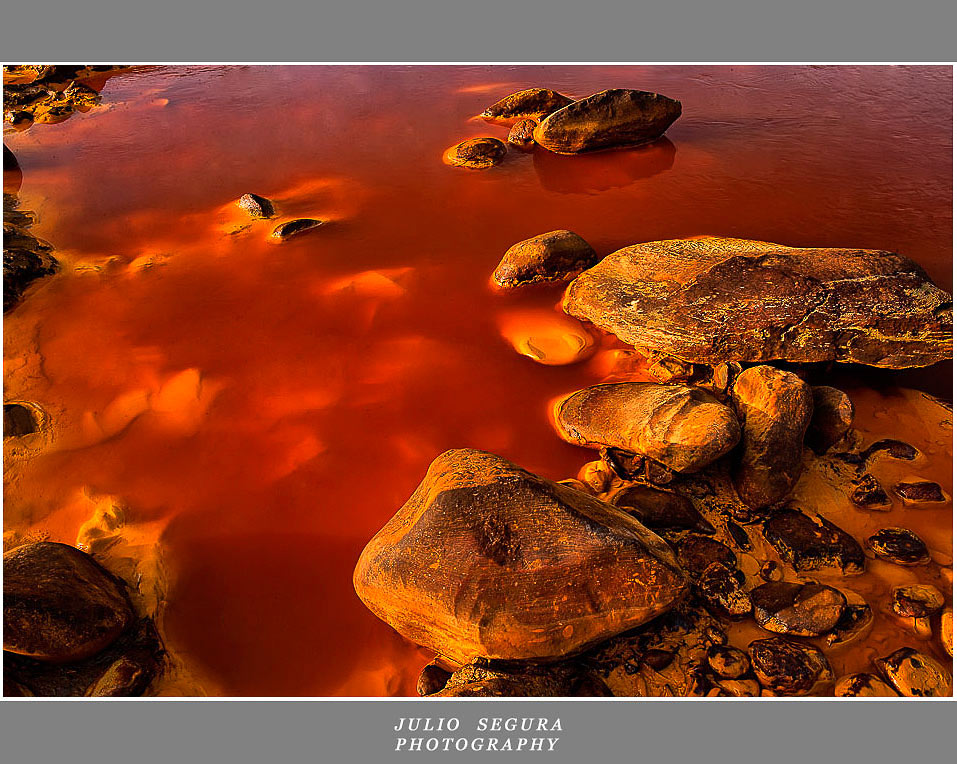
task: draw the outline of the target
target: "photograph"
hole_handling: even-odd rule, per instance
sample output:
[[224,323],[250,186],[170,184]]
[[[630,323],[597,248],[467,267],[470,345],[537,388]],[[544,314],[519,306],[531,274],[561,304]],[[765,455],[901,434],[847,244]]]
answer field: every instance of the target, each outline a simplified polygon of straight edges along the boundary
[[470,751],[510,751],[518,738],[544,754],[567,732],[555,704],[542,716],[484,708],[479,726],[465,733],[434,698],[695,699],[710,703],[953,697],[953,66],[891,63],[173,63],[3,64],[3,696],[13,698],[410,699],[389,717],[392,751],[420,751],[412,741],[472,739]]

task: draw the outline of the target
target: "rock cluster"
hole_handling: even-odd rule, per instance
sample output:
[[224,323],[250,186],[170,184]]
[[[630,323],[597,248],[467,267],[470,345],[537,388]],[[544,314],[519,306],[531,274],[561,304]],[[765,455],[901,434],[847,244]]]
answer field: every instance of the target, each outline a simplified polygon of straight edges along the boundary
[[25,66],[4,66],[4,120],[20,130],[36,123],[59,123],[69,118],[75,113],[88,111],[100,102],[99,92],[83,82],[92,76],[104,74],[123,67],[107,66],[49,65]]
[[[522,152],[530,152],[538,145],[556,154],[577,154],[596,150],[630,148],[651,143],[659,139],[681,113],[681,103],[656,93],[630,89],[610,89],[576,100],[550,89],[537,87],[510,94],[490,106],[479,116],[488,123],[510,127],[507,143]],[[507,145],[494,137],[480,137],[467,140],[448,149],[444,158],[447,164],[484,170],[499,163],[507,152]]]
[[[59,271],[59,263],[53,256],[53,246],[33,236],[28,230],[34,222],[33,213],[19,209],[19,199],[17,193],[6,193],[6,183],[3,195],[3,309],[5,313],[17,305],[26,291],[34,282]],[[19,173],[14,155],[4,145],[4,173]]]

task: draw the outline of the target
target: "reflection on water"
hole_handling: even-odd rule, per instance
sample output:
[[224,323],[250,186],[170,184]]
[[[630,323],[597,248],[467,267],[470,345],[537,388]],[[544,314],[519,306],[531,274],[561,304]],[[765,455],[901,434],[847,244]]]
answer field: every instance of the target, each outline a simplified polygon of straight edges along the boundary
[[[5,399],[37,401],[56,421],[55,442],[39,456],[6,466],[5,524],[73,543],[89,507],[74,499],[79,490],[121,496],[134,522],[162,521],[175,582],[165,623],[173,646],[193,665],[211,693],[250,695],[409,694],[426,656],[365,611],[351,591],[351,570],[362,546],[409,495],[435,454],[452,447],[487,448],[552,479],[571,477],[592,454],[556,439],[547,421],[548,400],[612,372],[620,351],[607,339],[590,360],[566,366],[543,366],[512,348],[515,314],[553,315],[560,288],[502,297],[488,290],[488,276],[511,243],[545,231],[568,227],[604,254],[634,242],[708,233],[808,245],[898,250],[920,262],[941,287],[951,289],[950,74],[946,68],[608,67],[164,67],[121,73],[104,82],[102,106],[64,122],[5,136],[24,170],[20,206],[38,212],[34,233],[56,245],[63,272],[39,285],[5,321]],[[541,84],[578,96],[616,85],[656,90],[683,101],[684,114],[662,142],[642,149],[577,158],[518,154],[485,174],[448,168],[439,159],[444,148],[476,133],[504,137],[505,130],[468,121],[508,91]],[[332,223],[279,245],[267,240],[278,221],[313,216]],[[278,217],[254,222],[233,203],[247,191],[274,199]],[[908,385],[949,392],[951,367],[910,374]],[[951,491],[949,467],[931,476]],[[851,381],[870,386],[870,372],[851,372]]]

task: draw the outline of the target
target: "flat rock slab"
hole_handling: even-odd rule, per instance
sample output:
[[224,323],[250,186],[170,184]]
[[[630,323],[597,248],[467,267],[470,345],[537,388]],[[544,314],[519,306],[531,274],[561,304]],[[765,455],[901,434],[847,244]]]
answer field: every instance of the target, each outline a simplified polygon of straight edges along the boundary
[[766,521],[763,528],[764,535],[781,557],[792,565],[799,572],[823,569],[836,569],[848,576],[864,573],[865,557],[862,547],[851,535],[821,516],[813,518],[796,509],[787,508],[777,512]]
[[133,622],[132,606],[122,584],[88,555],[69,545],[51,542],[40,542],[19,546],[3,555],[4,624],[3,635],[3,651],[46,661],[59,662],[77,661],[90,656],[107,647]]
[[781,581],[762,584],[751,591],[755,619],[762,628],[776,633],[804,637],[819,636],[836,627],[848,602],[841,592],[829,586],[813,583],[805,584]]
[[355,592],[372,611],[406,637],[461,664],[478,657],[497,659],[556,659],[640,625],[668,609],[685,588],[685,577],[666,543],[634,519],[606,503],[574,489],[540,478],[495,455],[464,449],[445,452],[435,460],[411,498],[365,547],[354,573]]
[[534,131],[535,142],[544,148],[559,154],[573,154],[602,149],[631,147],[645,144],[660,138],[681,113],[681,103],[656,93],[627,89],[611,89],[594,94],[551,113],[541,121]]
[[677,472],[695,472],[728,453],[740,440],[740,426],[732,410],[699,388],[685,385],[661,385],[652,383],[626,382],[595,385],[573,393],[555,404],[554,421],[559,436],[573,444],[596,448],[609,447],[644,455]]
[[663,352],[686,361],[714,365],[727,361],[852,362],[887,368],[923,367],[952,357],[952,295],[936,287],[918,265],[902,255],[875,250],[811,248],[795,248],[765,242],[725,238],[697,238],[654,242],[626,247],[604,258],[599,264],[577,277],[567,288],[563,308],[571,315],[591,322],[636,347]]

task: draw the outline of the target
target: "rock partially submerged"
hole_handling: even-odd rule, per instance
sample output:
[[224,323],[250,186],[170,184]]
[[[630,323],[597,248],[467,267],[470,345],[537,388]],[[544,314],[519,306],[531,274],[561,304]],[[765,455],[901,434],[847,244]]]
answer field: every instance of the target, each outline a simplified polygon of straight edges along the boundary
[[835,683],[834,696],[839,697],[898,697],[897,693],[888,685],[875,675],[868,673],[856,673],[843,676]]
[[899,565],[908,566],[921,565],[930,562],[930,556],[927,546],[919,536],[909,529],[894,527],[882,529],[868,538],[866,542],[869,548],[879,557]]
[[599,258],[592,247],[578,234],[567,230],[557,230],[537,235],[517,243],[508,249],[493,273],[493,281],[499,288],[508,289],[531,283],[567,281],[596,263]]
[[762,685],[775,692],[787,695],[808,695],[834,679],[833,671],[825,655],[816,646],[806,643],[800,643],[781,637],[753,640],[748,649],[754,670]]
[[132,605],[122,584],[88,555],[69,545],[51,542],[40,542],[19,546],[3,555],[4,618],[3,649],[8,652],[42,661],[60,662],[75,661],[91,656],[110,645],[133,621]]
[[887,368],[926,366],[952,357],[952,296],[935,286],[920,266],[902,255],[874,250],[795,248],[765,242],[723,238],[701,238],[653,242],[626,247],[608,256],[569,284],[563,305],[567,313],[593,323],[636,347],[660,351],[690,362],[714,365],[729,361],[852,362]]
[[237,201],[237,205],[248,213],[252,218],[271,218],[275,213],[274,206],[269,199],[253,193],[246,193]]
[[952,678],[947,668],[931,656],[909,647],[904,647],[884,658],[875,658],[874,663],[899,693],[906,697],[948,697],[952,695]]
[[480,137],[466,140],[450,148],[445,152],[444,159],[447,164],[474,169],[486,169],[498,164],[505,158],[508,150],[506,144],[497,138],[487,137]]
[[737,377],[732,390],[732,402],[742,424],[743,452],[733,474],[735,488],[742,501],[750,507],[757,509],[778,504],[790,494],[801,474],[804,435],[811,419],[814,404],[810,389],[796,374],[763,365],[747,369]]
[[534,138],[534,132],[537,122],[531,119],[522,119],[514,124],[509,131],[507,138],[507,143],[525,152],[532,151],[535,145]]
[[646,144],[660,138],[681,113],[680,102],[655,93],[628,89],[609,89],[572,103],[546,116],[535,129],[535,142],[554,153],[572,154],[601,149],[630,147]]
[[694,472],[722,457],[734,447],[740,438],[740,427],[732,411],[701,389],[685,385],[660,385],[651,383],[628,382],[595,385],[569,395],[555,404],[554,421],[558,435],[570,443],[596,448],[609,447],[644,455],[677,472]]
[[821,516],[813,518],[796,509],[786,508],[775,513],[764,524],[764,535],[781,557],[792,565],[799,572],[823,569],[835,569],[847,575],[855,575],[864,572],[865,560],[863,550],[855,539],[836,525]]
[[317,219],[307,218],[300,218],[283,222],[276,226],[271,235],[273,239],[280,241],[286,241],[294,236],[296,236],[319,227],[323,225],[323,221]]
[[369,543],[358,561],[353,581],[359,597],[373,612],[406,637],[462,664],[478,657],[501,659],[557,659],[641,624],[667,609],[683,591],[686,581],[670,549],[659,537],[614,507],[584,493],[538,477],[495,455],[466,449],[449,451],[437,458],[411,498]]
[[845,596],[839,591],[826,585],[809,583],[805,584],[780,581],[761,585],[751,591],[755,619],[762,628],[776,633],[802,637],[812,637],[819,636],[832,629],[839,621],[847,604]]
[[573,99],[547,88],[529,88],[506,96],[490,106],[480,115],[483,120],[495,124],[510,126],[524,119],[540,120],[552,113],[572,103]]

